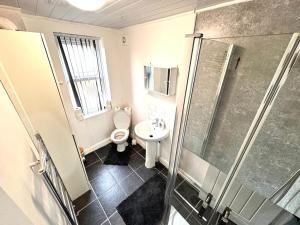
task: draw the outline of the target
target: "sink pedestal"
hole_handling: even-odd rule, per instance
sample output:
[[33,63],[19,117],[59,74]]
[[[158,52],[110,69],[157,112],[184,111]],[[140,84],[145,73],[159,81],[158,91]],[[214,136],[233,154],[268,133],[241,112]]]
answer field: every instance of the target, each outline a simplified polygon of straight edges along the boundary
[[155,166],[157,150],[158,150],[158,142],[152,142],[146,141],[146,152],[145,167],[148,168],[153,168]]
[[[151,168],[155,167],[155,163],[157,159],[157,155],[159,155],[160,142],[167,138],[169,135],[169,129],[164,126],[158,126],[157,122],[155,123],[154,124],[152,120],[147,120],[149,121],[144,121],[137,124],[134,129],[136,136],[146,143],[146,152],[145,167],[147,168]],[[161,123],[164,124],[163,120],[161,118]]]

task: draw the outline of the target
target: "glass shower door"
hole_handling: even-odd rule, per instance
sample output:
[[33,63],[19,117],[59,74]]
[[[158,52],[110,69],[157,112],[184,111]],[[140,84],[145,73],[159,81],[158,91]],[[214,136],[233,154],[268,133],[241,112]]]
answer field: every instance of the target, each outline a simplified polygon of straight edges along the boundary
[[231,184],[238,179],[232,176],[236,173],[236,168],[240,165],[241,147],[264,98],[270,87],[277,71],[285,64],[292,60],[287,53],[295,42],[291,33],[283,35],[266,35],[247,37],[238,37],[211,39],[195,38],[192,56],[182,119],[177,150],[173,149],[172,154],[177,155],[170,165],[172,175],[169,180],[167,193],[171,192],[170,201],[172,206],[171,215],[177,212],[190,224],[217,224],[223,215],[229,224],[254,224],[261,225],[250,220],[258,211],[270,219],[273,216],[266,216],[265,210],[260,210],[266,198],[260,197],[249,188]]
[[[263,225],[274,224],[300,224],[300,113],[300,59],[299,55],[300,49],[299,40],[299,34],[294,34],[294,46],[290,45],[289,55],[287,55],[288,60],[284,61],[282,65],[283,70],[275,75],[267,93],[245,138],[240,150],[240,154],[236,166],[236,171],[232,171],[232,179],[229,184],[223,199],[221,201],[220,208],[229,207],[236,216],[242,216],[245,220],[246,224],[259,224]],[[243,196],[238,202],[231,196]]]

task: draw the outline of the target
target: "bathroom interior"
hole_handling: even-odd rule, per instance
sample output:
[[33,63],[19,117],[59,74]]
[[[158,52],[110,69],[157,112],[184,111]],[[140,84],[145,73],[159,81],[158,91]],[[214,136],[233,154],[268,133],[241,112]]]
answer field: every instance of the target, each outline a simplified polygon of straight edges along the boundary
[[300,5],[299,0],[153,0],[0,0],[0,122],[1,126],[0,145],[0,225],[249,225],[300,225]]

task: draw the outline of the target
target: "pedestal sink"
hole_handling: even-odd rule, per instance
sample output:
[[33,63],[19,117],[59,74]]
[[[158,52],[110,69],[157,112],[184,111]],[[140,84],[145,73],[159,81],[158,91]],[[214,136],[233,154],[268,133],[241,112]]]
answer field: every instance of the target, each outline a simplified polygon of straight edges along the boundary
[[169,130],[165,125],[161,126],[160,127],[158,121],[155,122],[151,120],[147,120],[139,123],[135,126],[135,133],[137,137],[146,142],[146,159],[145,164],[146,168],[152,168],[155,166],[156,156],[158,150],[159,142],[163,140],[169,136]]

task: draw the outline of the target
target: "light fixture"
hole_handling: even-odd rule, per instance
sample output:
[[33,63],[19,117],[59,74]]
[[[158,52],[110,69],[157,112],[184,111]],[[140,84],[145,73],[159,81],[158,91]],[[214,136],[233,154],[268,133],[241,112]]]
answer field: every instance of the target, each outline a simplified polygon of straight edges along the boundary
[[108,0],[68,0],[66,1],[75,7],[82,10],[91,11],[95,11],[99,9],[104,6],[107,1]]

